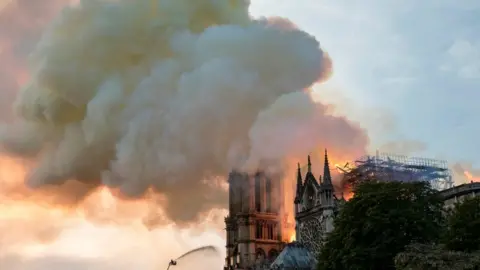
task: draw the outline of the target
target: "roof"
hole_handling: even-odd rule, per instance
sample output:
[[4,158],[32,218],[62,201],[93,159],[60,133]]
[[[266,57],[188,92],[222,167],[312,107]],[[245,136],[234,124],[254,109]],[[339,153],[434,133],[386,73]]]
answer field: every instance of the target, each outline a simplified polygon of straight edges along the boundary
[[457,196],[462,196],[466,194],[469,194],[473,192],[477,192],[480,191],[480,183],[476,182],[472,182],[470,183],[462,184],[451,188],[440,191],[439,194],[446,200]]
[[311,270],[315,269],[317,262],[313,255],[305,246],[298,242],[292,242],[287,245],[282,251],[271,265],[269,269],[276,270],[288,270],[292,269],[299,270]]

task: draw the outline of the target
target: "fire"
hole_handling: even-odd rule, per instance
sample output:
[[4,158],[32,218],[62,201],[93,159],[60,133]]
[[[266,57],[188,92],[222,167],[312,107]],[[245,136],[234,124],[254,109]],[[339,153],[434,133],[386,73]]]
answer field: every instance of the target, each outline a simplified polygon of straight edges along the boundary
[[349,165],[348,167],[349,163],[350,162],[345,161],[343,162],[335,163],[334,166],[338,173],[344,173],[347,169],[348,171]]
[[464,175],[466,176],[469,181],[474,182],[480,182],[480,177],[475,176],[473,175],[468,171],[464,171]]
[[[351,170],[350,163],[347,161],[342,161],[344,162],[339,162],[334,164],[334,168],[335,168],[337,173],[341,175]],[[343,192],[342,195],[344,199],[348,201],[349,200],[354,196],[354,194],[351,187],[349,186],[344,186],[342,192]]]
[[290,242],[292,242],[296,241],[296,236],[295,232],[293,232],[290,237]]
[[344,193],[344,199],[347,201],[351,199],[352,197],[353,199],[354,193],[350,191],[346,193]]

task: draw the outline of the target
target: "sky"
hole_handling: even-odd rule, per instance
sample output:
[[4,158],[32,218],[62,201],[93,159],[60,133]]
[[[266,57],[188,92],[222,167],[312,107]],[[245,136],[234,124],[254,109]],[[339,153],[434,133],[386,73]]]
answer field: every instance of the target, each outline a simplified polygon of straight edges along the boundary
[[[334,105],[338,114],[346,115],[366,128],[371,141],[369,151],[379,150],[390,152],[445,159],[454,167],[458,165],[480,175],[480,148],[477,135],[480,131],[476,118],[480,113],[478,103],[480,99],[480,40],[476,34],[480,31],[480,2],[476,0],[294,0],[252,0],[251,11],[254,16],[277,16],[286,17],[318,39],[333,60],[334,74],[331,80],[313,88],[319,97]],[[5,254],[7,242],[0,240],[0,268],[10,270],[79,269],[153,269],[190,248],[206,243],[222,246],[222,236],[216,228],[199,234],[168,228],[159,229],[152,232],[136,227],[109,226],[95,227],[77,220],[70,220],[77,225],[68,227],[53,244],[22,247],[20,252]],[[40,37],[42,30],[68,0],[0,0],[0,10],[8,2],[24,3],[17,8],[0,12],[0,113],[3,120],[11,119],[10,106],[20,85],[27,80],[26,57]],[[73,238],[80,245],[71,245]]]
[[337,104],[341,111],[367,128],[371,141],[370,150],[381,149],[384,145],[397,146],[386,149],[413,155],[444,159],[451,164],[459,162],[470,163],[478,169],[480,165],[478,138],[479,128],[477,117],[480,112],[478,104],[480,97],[480,41],[477,34],[480,29],[479,13],[480,5],[478,1],[462,0],[458,1],[438,0],[412,1],[408,0],[326,1],[299,0],[295,1],[277,1],[260,0],[252,2],[252,13],[261,16],[285,16],[316,37],[334,61],[334,77],[328,84],[335,86],[334,94],[324,86],[317,86],[316,90],[328,99]]

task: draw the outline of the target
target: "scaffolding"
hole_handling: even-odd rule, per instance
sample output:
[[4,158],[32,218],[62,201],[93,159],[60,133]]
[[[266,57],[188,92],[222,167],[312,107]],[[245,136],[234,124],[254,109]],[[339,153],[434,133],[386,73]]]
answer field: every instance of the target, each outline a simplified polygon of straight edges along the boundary
[[374,180],[377,181],[395,181],[408,182],[425,181],[430,183],[432,187],[438,190],[443,190],[453,187],[453,182],[451,172],[446,161],[425,158],[411,157],[381,153],[377,152],[375,156],[365,156],[355,161],[353,165],[347,164],[341,167],[336,168],[343,172],[343,187],[352,186],[362,182]]

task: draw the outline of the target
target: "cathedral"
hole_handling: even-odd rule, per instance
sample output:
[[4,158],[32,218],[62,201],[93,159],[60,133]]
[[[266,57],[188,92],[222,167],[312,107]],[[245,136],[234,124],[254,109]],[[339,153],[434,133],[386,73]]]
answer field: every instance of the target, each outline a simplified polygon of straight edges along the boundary
[[[319,252],[325,235],[333,229],[333,218],[337,211],[339,204],[343,202],[343,198],[337,199],[334,193],[327,152],[325,152],[323,175],[316,179],[312,172],[310,156],[308,158],[308,165],[306,174],[303,178],[300,166],[298,164],[295,199],[291,201],[285,201],[285,184],[280,176],[268,175],[263,172],[258,172],[252,175],[234,171],[229,174],[229,215],[225,218],[226,228],[226,252],[225,269],[271,269],[270,265],[276,265],[275,269],[303,269],[301,260],[305,260],[304,256],[295,256],[295,250],[300,246],[307,250],[314,256]],[[294,208],[295,224],[290,224],[288,215],[285,207]],[[296,241],[295,245],[290,244],[293,230],[295,233]],[[292,252],[286,256],[284,252]],[[283,258],[290,258],[286,262]],[[278,256],[281,252],[283,256]]]

